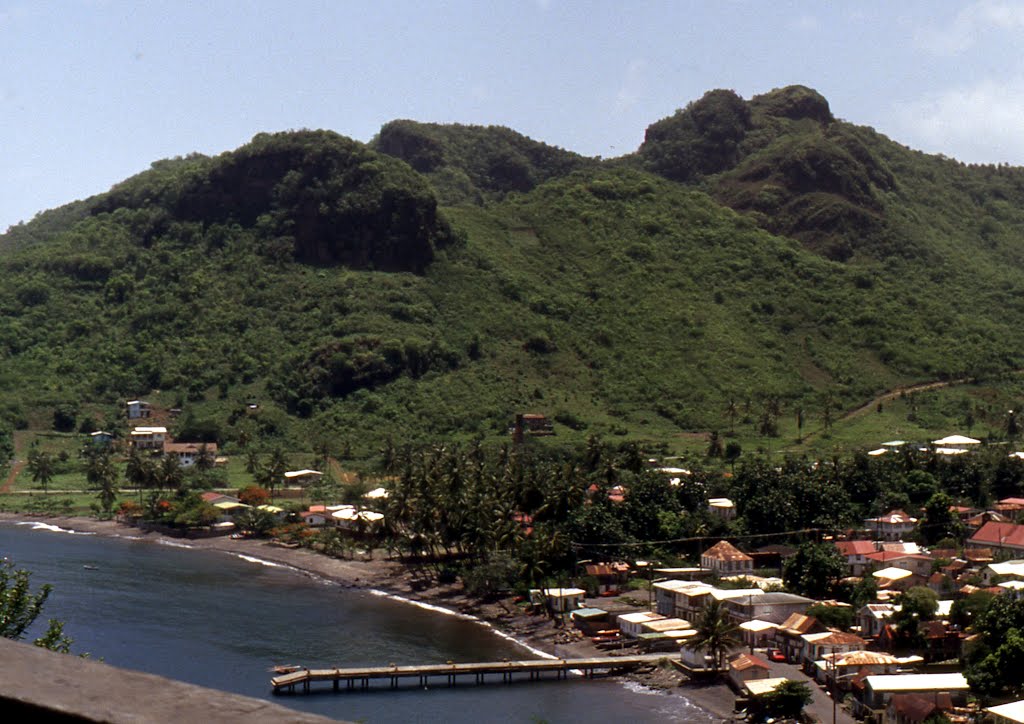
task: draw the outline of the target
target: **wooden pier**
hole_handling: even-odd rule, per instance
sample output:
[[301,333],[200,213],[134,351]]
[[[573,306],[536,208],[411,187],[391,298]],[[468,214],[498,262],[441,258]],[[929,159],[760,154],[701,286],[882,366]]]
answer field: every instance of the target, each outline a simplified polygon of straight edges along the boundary
[[454,686],[459,677],[472,676],[478,685],[486,683],[489,675],[493,682],[499,674],[503,683],[512,683],[516,674],[526,675],[515,680],[524,681],[540,681],[543,675],[553,673],[557,679],[567,678],[572,671],[581,671],[586,678],[593,678],[597,672],[630,669],[638,666],[655,664],[670,657],[663,654],[598,657],[569,659],[545,659],[491,662],[434,664],[430,665],[397,665],[357,668],[305,669],[273,677],[271,683],[274,693],[310,693],[313,683],[330,682],[334,691],[340,691],[344,681],[346,690],[369,690],[371,681],[387,681],[392,689],[398,688],[402,679],[415,679],[420,687],[427,687],[432,679],[442,678],[448,686]]

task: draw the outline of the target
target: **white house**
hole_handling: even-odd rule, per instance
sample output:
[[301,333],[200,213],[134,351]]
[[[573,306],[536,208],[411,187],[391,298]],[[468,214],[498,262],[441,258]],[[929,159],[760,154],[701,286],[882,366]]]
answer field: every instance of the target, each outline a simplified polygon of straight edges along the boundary
[[548,588],[544,589],[530,589],[531,602],[535,605],[542,605],[551,610],[558,613],[565,613],[582,607],[586,591],[578,588]]
[[140,426],[134,428],[130,433],[130,440],[131,444],[135,449],[142,450],[162,450],[167,437],[167,431],[166,427],[158,426]]
[[861,637],[851,633],[830,630],[822,633],[805,634],[800,637],[804,640],[802,658],[806,665],[813,666],[814,662],[824,658],[825,654],[834,653],[846,653],[865,649],[867,642]]
[[128,419],[148,419],[153,412],[149,403],[141,400],[132,400],[126,402],[127,414]]
[[713,570],[721,574],[740,574],[753,572],[753,559],[738,549],[728,541],[722,540],[704,552],[701,557],[701,567]]
[[864,521],[865,528],[874,532],[877,538],[894,541],[899,540],[913,532],[918,522],[916,518],[912,517],[902,510],[896,509],[876,518],[869,518]]
[[944,693],[949,695],[954,702],[964,702],[969,688],[963,673],[918,674],[886,675],[874,675],[865,677],[864,706],[874,710],[884,709],[893,694],[924,694],[932,697]]
[[733,520],[736,516],[736,505],[728,498],[711,498],[708,502],[708,511],[712,514],[725,520]]
[[205,454],[209,456],[209,461],[212,463],[215,459],[217,451],[217,445],[213,443],[176,443],[164,441],[163,450],[164,455],[170,455],[177,456],[180,467],[191,467],[198,461],[201,456]]
[[862,607],[857,614],[857,621],[861,628],[861,634],[866,637],[874,637],[880,634],[882,630],[889,620],[900,607],[896,605],[885,603],[871,603]]
[[319,471],[307,469],[301,469],[303,470],[287,471],[284,474],[285,484],[293,486],[297,485],[302,486],[308,485],[316,482],[322,477],[323,473]]
[[650,622],[665,620],[668,618],[655,612],[646,611],[619,615],[617,620],[620,631],[623,635],[634,639],[644,632],[643,625]]

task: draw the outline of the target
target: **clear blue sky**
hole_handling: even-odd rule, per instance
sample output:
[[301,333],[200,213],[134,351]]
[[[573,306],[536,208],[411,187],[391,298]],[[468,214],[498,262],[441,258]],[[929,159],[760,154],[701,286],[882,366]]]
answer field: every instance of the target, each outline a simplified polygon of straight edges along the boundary
[[242,145],[259,131],[324,127],[366,142],[390,119],[506,125],[539,140],[589,155],[616,156],[637,149],[646,126],[713,88],[732,88],[745,97],[796,82],[814,87],[827,97],[836,116],[874,128],[909,146],[970,161],[1024,163],[1024,0],[857,2],[840,3],[727,0],[645,2],[540,0],[455,2],[330,0],[285,2],[66,0],[0,0],[0,231],[47,208],[98,193],[159,159],[193,152],[216,153]]

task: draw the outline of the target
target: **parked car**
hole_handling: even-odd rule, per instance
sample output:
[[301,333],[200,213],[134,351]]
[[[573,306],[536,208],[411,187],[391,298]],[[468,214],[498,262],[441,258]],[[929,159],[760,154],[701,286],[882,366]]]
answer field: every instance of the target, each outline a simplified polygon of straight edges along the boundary
[[777,649],[767,649],[767,656],[771,661],[778,662],[786,662],[787,660],[785,654],[781,650]]

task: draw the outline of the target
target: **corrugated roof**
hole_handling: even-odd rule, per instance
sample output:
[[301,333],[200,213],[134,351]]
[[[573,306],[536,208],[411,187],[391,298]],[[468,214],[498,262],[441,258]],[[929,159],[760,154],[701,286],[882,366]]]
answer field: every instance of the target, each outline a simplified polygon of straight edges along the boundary
[[702,557],[707,557],[721,561],[752,561],[752,558],[738,549],[732,544],[727,541],[723,540],[717,543],[702,554]]
[[865,681],[875,692],[952,691],[963,691],[969,688],[967,681],[962,673],[926,674],[880,675],[868,676]]

